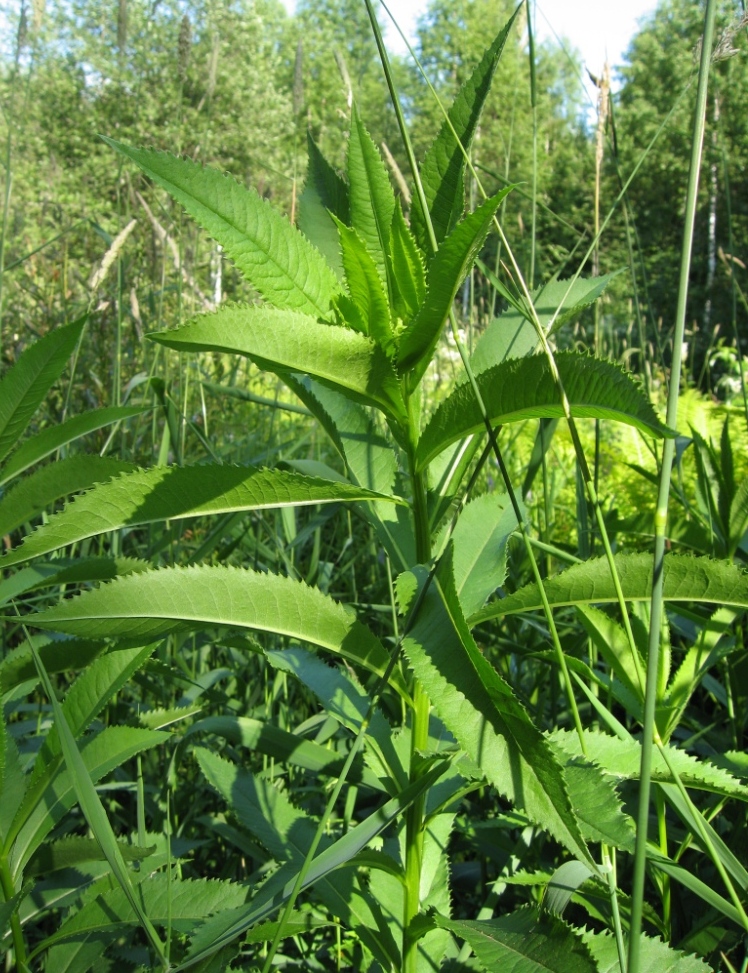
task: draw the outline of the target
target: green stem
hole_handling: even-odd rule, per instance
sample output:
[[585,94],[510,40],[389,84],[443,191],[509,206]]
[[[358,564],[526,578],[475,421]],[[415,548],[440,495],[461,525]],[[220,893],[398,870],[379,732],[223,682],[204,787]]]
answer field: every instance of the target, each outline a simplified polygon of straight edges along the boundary
[[[17,908],[15,908],[10,918],[11,930],[16,963],[17,973],[28,973],[29,969],[26,949]],[[4,900],[8,902],[13,898],[14,892],[13,882],[6,858],[4,854],[0,859],[0,886],[2,890]]]
[[[654,565],[644,713],[640,783],[629,945],[629,973],[640,973],[640,943],[644,899],[653,743],[655,735],[655,709],[657,694],[660,642],[663,606],[663,568],[668,502],[672,465],[675,453],[674,439],[667,439],[664,444],[655,521]],[[683,237],[678,298],[676,314],[666,423],[672,428],[676,428],[691,256],[704,132],[709,69],[712,47],[716,6],[714,0],[707,0],[702,44]]]

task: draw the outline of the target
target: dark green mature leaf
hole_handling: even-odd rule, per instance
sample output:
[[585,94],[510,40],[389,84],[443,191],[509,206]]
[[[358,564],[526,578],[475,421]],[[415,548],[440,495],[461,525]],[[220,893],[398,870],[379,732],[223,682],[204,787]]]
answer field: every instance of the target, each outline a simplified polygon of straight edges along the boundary
[[398,355],[398,367],[401,373],[415,368],[414,379],[419,380],[425,370],[458,290],[484,243],[498,206],[509,191],[511,186],[485,201],[479,208],[465,218],[444,241],[428,265],[428,286],[425,299],[417,315],[403,333],[400,339]]
[[41,404],[50,388],[62,373],[87,321],[87,315],[72,323],[53,330],[25,350],[13,367],[8,370],[0,383],[0,461],[5,458],[18,442],[33,415]]
[[[660,420],[635,380],[615,364],[575,352],[556,354],[556,362],[574,417],[610,419],[626,423],[649,435],[675,436]],[[477,383],[490,419],[495,424],[504,424],[530,418],[557,418],[563,415],[559,393],[545,355],[533,355],[522,359],[510,360],[486,370],[477,376]],[[417,465],[422,469],[441,451],[457,439],[484,428],[479,408],[470,385],[465,384],[457,387],[437,409],[424,430],[417,448]]]
[[484,921],[450,920],[438,915],[434,917],[437,925],[450,930],[470,945],[482,967],[488,973],[499,970],[503,973],[598,973],[598,968],[589,949],[573,930],[560,920],[547,915],[540,919],[534,909],[524,908],[507,915]]
[[[428,150],[419,171],[436,239],[439,245],[451,231],[463,213],[465,200],[464,191],[465,152],[469,151],[491,83],[507,37],[516,16],[516,11],[487,50],[467,81],[462,86],[448,112],[449,121],[445,120],[436,138]],[[418,205],[414,205],[411,220],[413,231],[423,252],[431,253],[431,247],[424,217]]]
[[343,482],[330,481],[279,470],[264,470],[248,467],[209,464],[195,467],[158,467],[125,474],[98,486],[75,500],[26,539],[24,543],[0,560],[0,567],[10,566],[92,536],[124,527],[200,516],[288,506],[333,503],[360,500],[389,500],[381,495]]
[[394,351],[394,341],[389,306],[383,283],[373,259],[364,242],[355,230],[339,222],[337,226],[340,240],[340,248],[347,286],[352,300],[358,311],[357,319],[363,326],[364,333],[370,337],[390,356]]
[[165,153],[129,147],[104,137],[106,143],[139,166],[145,174],[166,190],[224,249],[243,275],[267,301],[279,308],[298,311],[317,317],[325,315],[338,288],[334,273],[318,250],[281,214],[275,210],[252,189],[248,189],[218,171]]
[[[461,613],[454,586],[451,559],[448,553],[443,559],[414,625],[403,640],[403,650],[444,724],[468,755],[481,769],[490,783],[579,858],[596,868],[588,850],[573,811],[561,768],[549,744],[534,725],[506,682],[484,657],[474,642]],[[417,588],[425,582],[423,568],[402,576],[398,581],[398,593],[401,605],[411,603]]]
[[[81,670],[106,649],[105,642],[82,639],[53,639],[40,642],[38,636],[35,641],[47,673]],[[38,674],[28,644],[24,643],[7,654],[0,662],[0,696],[7,694],[21,684],[30,680],[38,680]]]
[[[647,937],[642,934],[640,938],[640,973],[712,973],[712,968],[698,957],[675,950],[658,938]],[[597,933],[585,930],[581,934],[581,938],[588,948],[594,959],[598,973],[621,973],[615,937],[609,932]]]
[[[702,602],[748,608],[748,575],[733,563],[686,555],[666,554],[664,560],[664,600],[670,602]],[[551,607],[596,603],[618,603],[607,561],[603,558],[592,558],[582,564],[574,565],[543,583]],[[651,598],[653,565],[652,555],[644,553],[624,553],[613,556],[626,601],[645,601]],[[470,624],[476,624],[505,614],[542,609],[538,586],[530,584],[510,595],[491,604],[471,617]]]
[[[26,877],[45,875],[63,869],[77,867],[92,862],[104,861],[105,857],[100,845],[95,839],[76,836],[69,836],[57,841],[50,841],[41,846],[29,862],[25,872]],[[142,861],[153,853],[155,846],[144,848],[119,842],[120,851],[125,861]]]
[[[288,578],[239,568],[202,566],[159,570],[121,578],[94,591],[86,592],[34,617],[34,626],[90,637],[118,636],[153,638],[168,632],[193,629],[202,626],[228,626],[269,631],[315,644],[381,675],[388,664],[388,654],[377,638],[346,609],[318,590]],[[400,685],[394,676],[392,684]]]
[[53,453],[59,448],[87,434],[119,421],[142,414],[147,409],[139,406],[125,406],[123,407],[111,407],[93,410],[74,417],[63,423],[49,427],[23,443],[15,452],[0,474],[0,486],[30,467]]
[[387,171],[377,148],[365,128],[354,104],[352,114],[347,165],[348,175],[351,225],[362,239],[371,255],[382,282],[391,291],[388,281],[389,274],[386,258],[391,223],[395,206],[395,198]]
[[4,713],[0,707],[0,792],[3,798],[0,804],[0,842],[4,843],[16,809],[22,802],[26,789],[27,780],[22,768],[16,743],[6,727]]
[[60,498],[90,487],[95,483],[102,483],[121,473],[134,471],[137,467],[133,464],[109,457],[91,456],[80,454],[42,467],[11,488],[0,500],[0,536],[4,536],[23,524],[31,521]]
[[[518,303],[519,310],[512,307],[492,321],[480,337],[471,358],[472,369],[477,374],[510,358],[523,357],[533,353],[538,347],[539,341],[536,328],[532,322],[533,314],[521,297]],[[553,333],[565,324],[577,318],[582,311],[596,301],[616,274],[610,274],[588,279],[578,278],[571,284],[565,280],[553,280],[532,292],[532,303],[541,326],[546,334]]]
[[169,332],[159,332],[150,336],[158,342],[181,351],[209,350],[240,354],[249,357],[261,367],[283,376],[290,372],[305,373],[366,405],[372,405],[399,417],[404,415],[405,409],[397,377],[385,353],[370,339],[348,328],[322,324],[305,315],[253,306],[224,307],[216,313],[199,316],[185,326]]
[[339,278],[343,278],[343,268],[340,255],[337,229],[332,218],[334,216],[347,225],[350,219],[350,210],[347,185],[321,153],[310,132],[307,132],[308,162],[306,183],[299,200],[298,227],[324,256]]
[[111,580],[118,576],[136,571],[146,570],[151,566],[148,562],[133,558],[94,557],[90,558],[56,559],[48,563],[38,563],[33,566],[19,571],[0,583],[0,604],[5,604],[22,593],[46,587],[74,584],[85,582]]

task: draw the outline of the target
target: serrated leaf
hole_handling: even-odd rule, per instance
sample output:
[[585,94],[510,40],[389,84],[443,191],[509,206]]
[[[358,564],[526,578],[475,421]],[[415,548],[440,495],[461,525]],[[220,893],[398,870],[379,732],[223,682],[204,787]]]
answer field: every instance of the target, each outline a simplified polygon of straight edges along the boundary
[[36,463],[44,459],[61,447],[87,434],[117,422],[143,414],[148,409],[138,406],[112,407],[93,410],[74,417],[62,423],[51,426],[24,442],[15,452],[0,474],[0,485],[4,484]]
[[425,298],[426,292],[425,270],[422,257],[415,240],[404,218],[399,200],[395,204],[389,238],[389,256],[392,269],[392,281],[393,289],[392,298],[394,315],[406,323],[416,315]]
[[507,495],[486,494],[468,503],[462,512],[453,533],[454,554],[453,559],[456,589],[463,613],[466,618],[482,607],[488,597],[504,582],[506,575],[506,546],[509,536],[517,527],[516,515]]
[[[748,606],[748,575],[733,563],[685,555],[665,554],[663,571],[663,596],[665,601],[674,603],[703,602],[744,608]],[[550,605],[554,608],[583,604],[619,602],[605,558],[591,558],[582,564],[574,565],[557,575],[544,581],[544,587]],[[644,553],[621,553],[613,556],[625,601],[648,601],[652,596],[653,555]],[[472,626],[506,614],[543,609],[537,585],[531,584],[487,606],[470,618]]]
[[[204,626],[228,626],[273,632],[315,644],[381,675],[387,666],[389,656],[378,639],[349,611],[318,590],[286,577],[223,566],[203,566],[157,570],[119,579],[94,591],[88,591],[34,617],[33,626],[89,637],[121,636],[151,638],[173,631],[188,630]],[[393,686],[403,688],[397,677],[392,678]]]
[[347,185],[324,157],[309,132],[307,132],[308,162],[306,183],[299,200],[298,227],[324,256],[339,278],[343,279],[343,268],[339,250],[338,233],[331,214],[335,216],[343,223],[348,224],[350,219],[350,210]]
[[48,563],[42,563],[21,570],[4,581],[0,582],[0,604],[6,604],[23,593],[51,586],[74,584],[85,582],[111,580],[118,576],[147,569],[151,566],[148,562],[133,558],[92,557],[94,558],[68,559],[60,558]]
[[[551,834],[577,857],[595,867],[572,809],[561,768],[550,746],[534,725],[508,685],[477,648],[461,614],[455,590],[450,557],[448,553],[443,559],[413,626],[403,640],[403,651],[444,724],[494,787]],[[422,568],[409,576],[410,599],[405,595],[403,585],[398,580],[398,593],[401,599],[410,600],[425,579]]]
[[366,405],[372,405],[401,418],[406,414],[398,379],[387,356],[372,340],[348,328],[322,324],[305,315],[253,306],[224,308],[212,314],[198,316],[190,323],[173,331],[157,333],[149,336],[160,343],[181,351],[209,350],[240,354],[250,358],[261,367],[284,376],[289,372],[305,373]]
[[[439,245],[450,232],[464,211],[464,186],[465,152],[469,152],[484,103],[490,89],[494,74],[507,37],[516,16],[516,12],[499,33],[458,93],[448,112],[449,122],[445,120],[436,138],[429,148],[420,169],[420,175],[436,239]],[[413,232],[423,251],[430,254],[431,248],[424,218],[419,206],[414,205],[411,220]]]
[[[75,836],[70,836],[59,840],[48,842],[41,846],[30,860],[25,870],[25,876],[30,877],[44,875],[67,868],[75,868],[85,863],[105,861],[105,856],[98,842],[94,839]],[[149,857],[154,851],[156,847],[141,847],[119,842],[120,851],[125,861],[141,861]]]
[[[262,470],[255,467],[209,464],[195,467],[159,467],[127,473],[95,487],[75,500],[27,538],[23,544],[0,560],[0,567],[6,567],[75,543],[86,538],[125,527],[201,516],[289,506],[333,503],[360,500],[390,500],[386,497],[340,481],[329,481],[280,470]],[[396,497],[390,502],[402,502]]]
[[[639,780],[641,761],[641,743],[633,738],[626,740],[599,731],[585,730],[584,734],[587,757],[601,767],[606,774],[617,780]],[[701,760],[676,747],[666,746],[668,758],[685,786],[727,797],[734,797],[748,802],[748,788],[725,770],[721,769],[710,762]],[[570,731],[556,730],[550,737],[567,753],[577,755],[581,754],[578,736]],[[661,783],[673,783],[673,778],[657,747],[652,749],[652,780]]]
[[109,457],[80,454],[42,467],[8,490],[0,501],[0,536],[4,536],[24,524],[31,521],[60,498],[88,488],[94,484],[104,482],[118,474],[137,470],[136,465]]
[[[527,356],[537,349],[539,341],[532,313],[521,297],[517,309],[511,308],[492,321],[478,339],[471,360],[472,369],[477,374],[508,359]],[[535,314],[546,334],[553,333],[565,324],[579,316],[582,310],[596,302],[616,273],[588,279],[578,277],[572,284],[567,280],[553,280],[535,290],[531,296]]]
[[438,915],[434,917],[437,925],[450,930],[470,945],[486,973],[499,970],[503,973],[598,973],[598,968],[589,949],[573,930],[560,920],[549,916],[539,918],[534,909],[524,908],[498,918],[482,921],[450,920]]
[[0,382],[0,461],[5,458],[18,442],[33,415],[41,404],[50,388],[62,373],[87,321],[87,315],[72,323],[50,331],[42,338],[25,349],[15,364],[6,373]]
[[[50,673],[82,669],[106,649],[105,643],[101,641],[74,639],[54,639],[36,644],[46,670]],[[38,680],[38,675],[28,644],[23,644],[7,654],[0,662],[0,695],[4,695],[28,680]]]
[[[712,973],[712,968],[699,958],[673,949],[660,939],[648,937],[642,934],[640,938],[640,973]],[[615,937],[610,932],[596,933],[586,930],[581,933],[581,937],[592,955],[599,973],[619,973],[620,967]]]
[[414,369],[414,374],[411,380],[413,385],[420,379],[429,361],[460,285],[469,271],[484,243],[498,206],[510,190],[510,186],[487,200],[455,227],[428,264],[428,284],[425,298],[416,316],[401,335],[398,353],[398,367],[401,373]]
[[0,793],[3,799],[0,803],[0,841],[4,842],[16,810],[21,803],[26,791],[27,779],[21,766],[17,747],[13,738],[8,732],[5,723],[4,714],[0,706]]
[[363,241],[372,257],[383,285],[390,291],[386,258],[390,228],[395,204],[395,198],[387,171],[377,148],[365,128],[354,105],[352,111],[351,129],[348,148],[347,171],[350,188],[349,192],[351,225]]
[[370,337],[390,356],[394,351],[394,341],[388,301],[383,284],[372,257],[363,241],[356,231],[337,221],[340,244],[340,249],[345,275],[346,282],[351,298],[357,309],[357,320],[363,324],[363,333]]
[[[580,829],[586,840],[595,843],[602,842],[619,849],[634,853],[636,832],[633,819],[623,811],[622,802],[616,791],[615,782],[593,763],[590,754],[583,756],[576,754],[570,759],[566,752],[553,746],[558,763],[563,769],[563,774],[572,807],[579,823]],[[550,738],[552,744],[556,743],[555,736]]]
[[728,519],[729,529],[728,556],[733,557],[748,529],[748,479],[744,479],[740,484],[731,502]]
[[126,146],[104,137],[107,144],[132,161],[185,208],[190,215],[221,245],[243,275],[266,300],[277,307],[324,317],[337,290],[335,275],[319,251],[280,214],[256,193],[215,169],[164,153]]
[[[616,364],[576,352],[564,352],[556,355],[556,363],[574,417],[608,419],[631,425],[648,435],[675,436],[659,419],[637,383]],[[563,416],[559,392],[545,355],[534,355],[523,358],[508,360],[481,373],[476,380],[490,420],[495,424],[504,424],[531,418],[559,418]],[[457,387],[437,409],[424,429],[417,447],[417,467],[422,470],[433,457],[457,439],[485,428],[471,385],[465,384]]]

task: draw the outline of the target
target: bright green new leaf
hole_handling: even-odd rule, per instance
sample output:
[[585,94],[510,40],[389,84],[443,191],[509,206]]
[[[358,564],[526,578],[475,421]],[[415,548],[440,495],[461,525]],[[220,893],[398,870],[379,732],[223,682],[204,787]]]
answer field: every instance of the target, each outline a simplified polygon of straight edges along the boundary
[[42,467],[11,488],[0,500],[0,537],[9,534],[18,527],[33,520],[60,498],[90,487],[95,483],[102,483],[121,473],[134,471],[137,467],[133,464],[109,457],[80,454]]
[[[312,643],[381,675],[388,664],[388,654],[378,639],[348,610],[320,591],[286,577],[223,566],[202,566],[159,570],[120,578],[96,590],[88,591],[34,617],[34,626],[89,637],[123,636],[150,639],[169,632],[206,627],[227,626],[267,631]],[[403,687],[394,676],[393,685]]]
[[509,536],[517,527],[516,516],[506,494],[486,494],[472,501],[464,509],[454,530],[453,537],[454,551],[453,560],[456,588],[464,616],[468,617],[481,608],[489,596],[504,582],[506,574],[506,547]]
[[162,344],[180,351],[217,351],[248,356],[261,367],[284,376],[290,372],[304,373],[366,405],[373,405],[401,419],[406,412],[397,378],[388,357],[372,340],[348,328],[323,324],[305,315],[256,306],[231,306],[211,314],[199,316],[188,324],[173,331],[159,332],[150,336]]
[[392,298],[394,315],[406,324],[416,315],[425,298],[426,290],[425,270],[421,253],[403,215],[399,199],[394,209],[389,239],[389,254],[392,270]]
[[[436,239],[438,246],[452,230],[463,213],[465,202],[464,186],[465,152],[469,152],[485,100],[489,92],[497,65],[502,53],[505,42],[516,16],[516,12],[499,33],[458,93],[436,138],[429,148],[420,167],[420,175]],[[422,250],[430,255],[431,246],[425,220],[415,200],[411,220],[414,234]]]
[[298,227],[324,256],[339,278],[343,278],[343,268],[340,256],[338,233],[332,217],[334,216],[348,226],[350,219],[350,210],[347,185],[321,153],[310,132],[307,132],[308,163],[306,183],[299,200]]
[[38,341],[26,348],[12,368],[7,371],[0,383],[0,462],[15,447],[35,412],[41,404],[50,388],[62,373],[87,321],[86,315],[73,323],[50,331]]
[[319,251],[280,213],[275,210],[252,189],[248,189],[217,170],[161,152],[130,147],[102,137],[105,142],[141,168],[143,172],[169,193],[223,248],[243,275],[268,302],[279,308],[298,311],[317,317],[326,315],[338,287],[334,273]]
[[457,226],[444,241],[428,265],[428,285],[425,298],[417,315],[401,335],[398,354],[398,367],[401,373],[416,369],[411,381],[414,386],[427,367],[458,290],[474,262],[484,243],[498,206],[511,189],[507,188],[487,200]]
[[23,544],[0,560],[0,567],[9,566],[105,532],[125,527],[213,514],[221,514],[288,506],[333,503],[345,501],[366,500],[401,502],[343,482],[330,481],[279,470],[264,470],[248,467],[209,464],[191,467],[158,467],[125,474],[95,487],[75,500],[27,538]]
[[365,128],[354,105],[352,110],[351,129],[348,148],[347,171],[350,188],[349,192],[351,225],[363,241],[372,257],[383,285],[391,292],[389,284],[390,273],[387,265],[388,241],[395,203],[395,199],[389,177],[377,148]]
[[[748,575],[733,563],[683,555],[666,554],[664,560],[664,601],[677,603],[702,602],[748,608]],[[596,603],[617,603],[617,598],[607,561],[603,558],[592,558],[582,564],[574,565],[543,583],[551,608]],[[645,601],[651,598],[653,563],[652,555],[645,553],[624,553],[613,555],[625,601]],[[470,618],[471,626],[506,614],[543,609],[537,585],[530,584],[488,606]]]
[[[675,436],[659,419],[636,381],[616,364],[574,352],[556,354],[556,361],[573,416],[579,418],[611,419],[633,426],[649,436]],[[506,361],[477,375],[477,383],[492,424],[504,424],[531,418],[555,418],[563,416],[560,395],[545,355],[534,355],[524,358]],[[461,437],[485,429],[471,385],[464,384],[457,387],[436,410],[422,434],[417,447],[417,465],[422,469],[442,450]]]
[[362,323],[365,334],[372,338],[388,355],[393,355],[395,348],[389,306],[383,283],[371,255],[362,239],[355,230],[346,226],[338,221],[337,226],[340,243],[340,247],[346,282],[351,298],[358,312],[357,321]]
[[[712,973],[712,968],[698,957],[673,949],[660,939],[640,935],[640,973]],[[598,973],[619,973],[620,967],[615,937],[609,932],[596,933],[589,930],[583,930],[581,937],[594,959]]]
[[539,917],[534,909],[523,908],[498,918],[482,921],[452,920],[436,915],[435,922],[439,926],[450,930],[470,945],[483,969],[488,973],[500,970],[504,973],[598,973],[598,968],[589,949],[569,926],[558,919],[547,915]]
[[147,409],[137,406],[123,406],[93,410],[74,417],[63,423],[51,426],[24,442],[15,452],[0,474],[0,485],[4,484],[30,467],[53,453],[59,448],[87,434],[117,422],[142,414]]

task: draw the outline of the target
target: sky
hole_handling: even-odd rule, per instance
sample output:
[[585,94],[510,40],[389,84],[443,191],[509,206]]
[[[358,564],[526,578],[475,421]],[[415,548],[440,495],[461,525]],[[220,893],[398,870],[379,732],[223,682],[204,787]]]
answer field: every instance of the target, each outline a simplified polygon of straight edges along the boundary
[[[657,0],[537,0],[536,29],[540,38],[553,39],[554,33],[565,38],[580,51],[585,65],[595,74],[599,74],[607,57],[612,67],[622,62],[624,52],[637,28],[639,19],[655,9]],[[413,40],[417,17],[426,10],[428,0],[389,0],[388,5],[406,35]],[[405,53],[405,48],[396,32],[391,29],[386,36],[388,47],[394,53]],[[289,10],[293,11],[295,0],[282,0]]]

